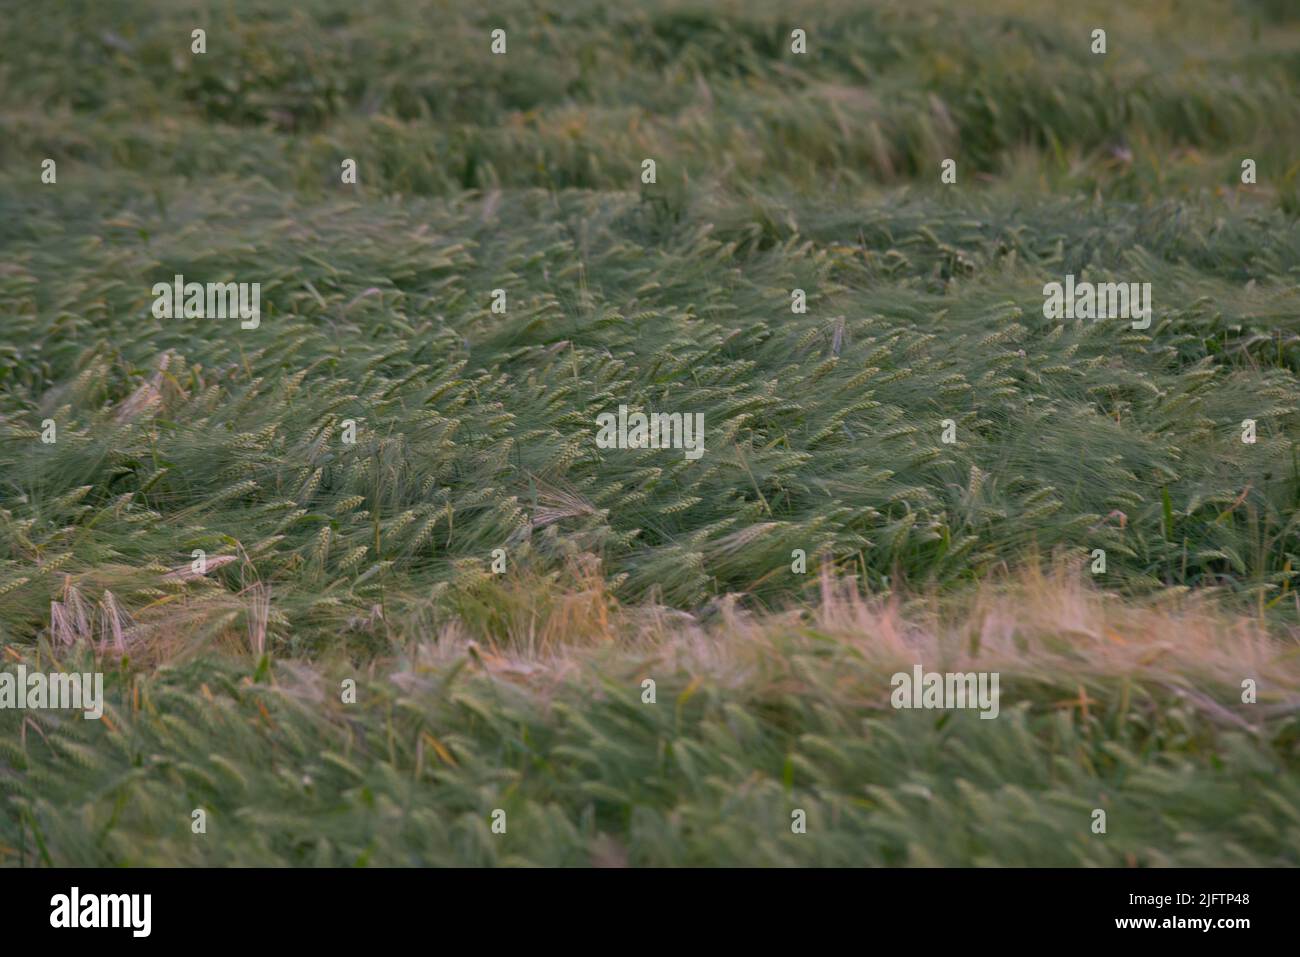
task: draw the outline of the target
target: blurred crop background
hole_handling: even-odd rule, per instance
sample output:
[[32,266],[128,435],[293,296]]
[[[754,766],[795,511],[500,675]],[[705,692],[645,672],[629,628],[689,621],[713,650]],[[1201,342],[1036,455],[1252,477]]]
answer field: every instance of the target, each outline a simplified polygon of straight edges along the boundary
[[[1283,0],[1049,4],[1025,2],[484,3],[103,0],[0,5],[0,648],[6,664],[105,670],[111,705],[100,723],[66,712],[0,712],[0,863],[15,864],[1115,864],[1300,864],[1300,449],[1300,14]],[[889,676],[919,661],[929,670],[999,670],[1003,716],[891,710]],[[1154,323],[1046,321],[1041,287],[1070,273],[1095,281],[1151,282]],[[706,454],[596,448],[595,415],[618,407],[704,413]],[[153,318],[151,286],[180,272],[189,281],[261,282],[263,322]],[[507,835],[488,831],[493,808],[509,811]],[[209,810],[208,834],[190,833],[192,809]],[[1108,834],[1090,832],[1092,808],[1108,810]],[[358,161],[358,185],[339,182],[344,158]],[[488,52],[496,27],[508,31],[506,56]],[[957,184],[939,184],[943,159],[957,160]],[[809,574],[791,573],[791,550],[807,551]],[[44,158],[57,160],[58,184],[40,184]],[[207,54],[189,52],[193,28],[207,30]],[[808,811],[808,834],[790,833],[794,808]],[[189,573],[192,549],[208,553],[207,574]],[[807,290],[807,314],[791,313],[791,289]],[[789,52],[794,28],[807,31],[808,54]],[[508,314],[489,311],[494,288],[507,290]],[[1240,442],[1244,418],[1258,420],[1258,443]],[[656,159],[657,183],[640,183],[642,159]],[[38,440],[44,418],[57,421],[57,444]],[[1107,551],[1106,573],[1088,573],[1094,548]],[[357,444],[341,444],[342,420],[358,422]],[[496,547],[509,553],[504,577],[489,570]],[[1089,52],[1096,27],[1107,30],[1107,54]]]

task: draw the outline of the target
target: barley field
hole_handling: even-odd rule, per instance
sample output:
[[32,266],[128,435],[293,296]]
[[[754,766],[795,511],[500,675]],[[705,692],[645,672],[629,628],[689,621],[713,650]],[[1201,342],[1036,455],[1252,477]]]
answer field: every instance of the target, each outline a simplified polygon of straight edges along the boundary
[[[64,0],[6,6],[0,19],[0,660],[5,671],[103,673],[103,717],[52,707],[0,707],[0,864],[12,866],[1239,866],[1300,865],[1300,9],[1285,0],[734,2]],[[914,670],[999,675],[1000,710],[896,708],[891,678]],[[703,453],[598,444],[598,416],[620,408],[703,416]],[[1150,284],[1150,320],[1047,317],[1045,285],[1077,281]],[[158,307],[173,281],[259,285],[259,315],[194,316]]]

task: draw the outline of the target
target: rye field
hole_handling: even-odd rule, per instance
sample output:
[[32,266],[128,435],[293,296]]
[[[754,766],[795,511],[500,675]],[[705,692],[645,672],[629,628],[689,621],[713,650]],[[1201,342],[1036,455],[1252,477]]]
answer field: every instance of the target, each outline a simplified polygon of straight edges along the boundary
[[[11,675],[102,674],[102,715],[0,695],[0,864],[12,866],[1242,866],[1300,863],[1300,10],[1284,0],[747,2],[67,0],[5,5],[0,18],[0,670]],[[997,675],[995,708],[898,707],[894,677],[915,672]],[[1045,287],[1067,281],[1149,288],[1147,317],[1048,316]],[[625,408],[703,422],[697,449],[600,442],[600,417]],[[257,314],[191,315],[189,284],[257,284]]]

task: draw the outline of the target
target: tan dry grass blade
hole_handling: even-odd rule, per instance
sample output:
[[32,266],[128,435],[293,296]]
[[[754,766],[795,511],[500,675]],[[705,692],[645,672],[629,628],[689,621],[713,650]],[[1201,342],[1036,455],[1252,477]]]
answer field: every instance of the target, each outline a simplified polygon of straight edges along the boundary
[[206,559],[204,572],[197,572],[193,570],[192,563],[186,563],[175,568],[163,575],[163,581],[189,581],[202,578],[213,571],[237,560],[237,556],[229,555],[221,555]]
[[70,646],[82,641],[92,641],[93,637],[90,609],[69,576],[65,576],[63,601],[51,601],[50,614],[50,632],[53,643],[57,646]]
[[164,377],[176,354],[173,350],[169,350],[160,355],[155,373],[120,404],[115,415],[115,420],[119,423],[130,422],[143,412],[152,409],[163,401],[162,387],[164,382]]
[[97,603],[91,603],[73,583],[71,577],[66,576],[62,601],[50,601],[50,635],[54,646],[69,647],[82,642],[95,643],[101,652],[110,648],[118,654],[125,654],[139,633],[139,629],[132,615],[120,606],[112,591],[106,588]]
[[248,599],[247,623],[250,648],[259,658],[265,653],[267,626],[270,611],[270,588],[259,582],[245,589],[243,593]]
[[647,661],[731,685],[766,679],[794,692],[802,685],[791,675],[770,676],[772,662],[789,661],[792,642],[849,650],[873,677],[870,688],[862,686],[862,672],[844,678],[843,693],[883,698],[890,674],[920,664],[930,671],[1000,671],[1004,677],[1073,688],[1096,682],[1131,679],[1169,690],[1214,721],[1247,727],[1251,715],[1224,717],[1223,700],[1234,700],[1247,677],[1258,682],[1260,716],[1300,706],[1300,634],[1269,634],[1255,619],[1226,613],[1198,595],[1146,602],[1118,602],[1083,579],[1077,570],[1059,567],[1048,572],[1030,571],[987,583],[958,596],[883,599],[862,594],[853,580],[822,576],[820,601],[811,609],[749,611],[728,600],[716,603],[717,615],[706,624],[690,615],[652,605],[620,606],[604,593],[588,568],[585,587],[553,592],[517,611],[506,643],[467,632],[463,621],[445,627],[421,649],[420,657],[463,654],[468,646],[484,640],[492,652],[479,657],[490,671],[547,685],[592,654],[644,652]]

